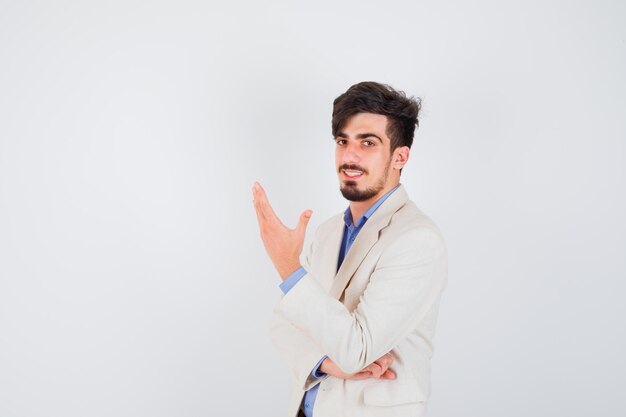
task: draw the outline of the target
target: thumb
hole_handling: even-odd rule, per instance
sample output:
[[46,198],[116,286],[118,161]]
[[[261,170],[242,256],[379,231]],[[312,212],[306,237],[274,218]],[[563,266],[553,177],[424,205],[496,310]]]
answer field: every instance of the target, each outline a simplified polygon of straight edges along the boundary
[[309,222],[312,215],[312,211],[310,210],[305,210],[301,215],[296,229],[301,232],[305,232]]

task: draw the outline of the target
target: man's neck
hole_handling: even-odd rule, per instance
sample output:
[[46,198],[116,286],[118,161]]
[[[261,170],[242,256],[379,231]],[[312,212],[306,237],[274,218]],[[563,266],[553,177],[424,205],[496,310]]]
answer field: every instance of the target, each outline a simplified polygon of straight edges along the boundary
[[351,214],[352,216],[353,224],[356,224],[357,222],[377,200],[399,184],[399,181],[389,185],[382,190],[377,194],[369,199],[364,201],[351,201],[349,205]]

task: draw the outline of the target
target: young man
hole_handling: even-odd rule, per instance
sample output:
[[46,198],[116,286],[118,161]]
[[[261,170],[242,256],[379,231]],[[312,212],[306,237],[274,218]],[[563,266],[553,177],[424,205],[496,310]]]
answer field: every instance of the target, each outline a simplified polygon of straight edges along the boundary
[[346,211],[324,222],[317,230],[310,246],[300,260],[307,225],[312,213],[309,209],[303,212],[295,229],[286,228],[273,212],[263,188],[256,182],[253,187],[254,204],[264,245],[283,282],[280,287],[284,294],[274,311],[271,326],[272,339],[291,368],[295,383],[288,416],[325,417],[350,416],[397,416],[416,417],[424,415],[430,391],[430,360],[439,301],[447,279],[446,250],[437,226],[411,202],[399,181],[402,168],[407,163],[420,108],[420,100],[410,98],[386,85],[373,82],[362,82],[351,87],[334,101],[332,127],[336,148],[336,166],[341,192],[350,203]]

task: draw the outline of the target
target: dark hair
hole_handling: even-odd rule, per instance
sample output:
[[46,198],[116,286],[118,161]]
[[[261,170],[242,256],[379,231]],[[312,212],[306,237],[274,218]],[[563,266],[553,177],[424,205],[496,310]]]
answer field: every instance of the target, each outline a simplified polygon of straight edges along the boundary
[[386,133],[391,143],[391,151],[401,146],[411,147],[416,126],[419,126],[418,115],[421,108],[421,99],[413,97],[408,98],[404,92],[393,89],[391,86],[371,81],[366,81],[353,85],[344,93],[335,99],[333,103],[332,126],[332,133],[335,138],[350,117],[358,113],[373,113],[387,116],[388,120]]

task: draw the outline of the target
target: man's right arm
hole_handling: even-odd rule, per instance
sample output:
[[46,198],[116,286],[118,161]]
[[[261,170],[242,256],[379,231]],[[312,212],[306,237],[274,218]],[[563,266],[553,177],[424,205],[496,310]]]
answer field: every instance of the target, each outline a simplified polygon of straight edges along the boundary
[[307,334],[298,329],[283,317],[275,312],[273,312],[270,324],[270,335],[273,343],[283,358],[287,362],[293,376],[298,385],[304,390],[310,389],[322,379],[328,376],[315,377],[312,372],[325,355],[319,348],[316,342],[311,339]]
[[[394,379],[396,374],[389,368],[393,361],[393,357],[389,352],[356,374],[348,374],[344,372],[329,358],[322,352],[314,341],[305,333],[294,326],[281,315],[274,312],[271,319],[270,332],[272,341],[282,356],[287,362],[294,378],[302,390],[308,390],[324,379],[330,376],[342,379],[360,380],[369,378]],[[314,371],[321,371],[322,375]]]
[[[393,361],[393,357],[389,352],[355,374],[346,374],[329,358],[319,348],[314,340],[304,332],[296,327],[274,310],[270,326],[270,335],[273,343],[288,363],[294,378],[303,390],[307,390],[329,376],[345,379],[352,379],[357,380],[371,378],[394,379],[396,374],[388,369]],[[301,266],[280,284],[281,291],[286,295],[308,272]],[[313,241],[302,256],[302,263],[309,268],[313,247]]]

